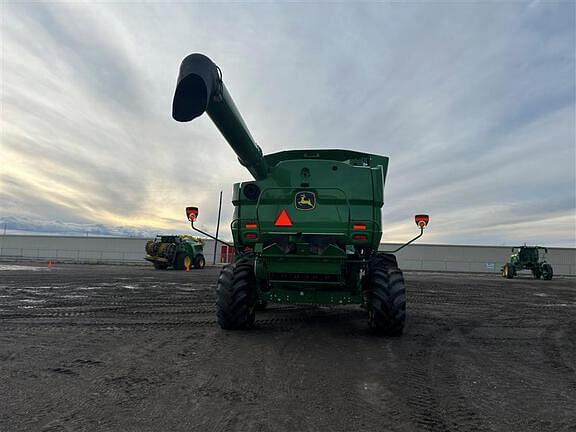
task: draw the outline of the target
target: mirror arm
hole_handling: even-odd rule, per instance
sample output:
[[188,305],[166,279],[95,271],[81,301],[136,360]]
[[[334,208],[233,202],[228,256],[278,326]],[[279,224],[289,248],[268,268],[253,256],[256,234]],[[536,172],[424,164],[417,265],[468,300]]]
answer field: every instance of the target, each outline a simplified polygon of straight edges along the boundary
[[191,226],[192,229],[216,241],[228,246],[229,247],[233,248],[234,246],[231,244],[221,240],[199,229],[194,226],[194,221],[192,220],[190,220]]
[[420,234],[415,237],[406,243],[402,245],[396,249],[392,251],[389,252],[391,253],[395,253],[414,242],[414,241],[418,239],[422,236],[424,231],[424,227],[420,227]]

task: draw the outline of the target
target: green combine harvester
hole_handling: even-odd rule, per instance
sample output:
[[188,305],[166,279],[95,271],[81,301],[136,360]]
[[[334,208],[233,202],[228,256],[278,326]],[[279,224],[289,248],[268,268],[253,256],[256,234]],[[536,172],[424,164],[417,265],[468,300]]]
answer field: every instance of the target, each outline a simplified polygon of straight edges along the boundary
[[[501,269],[502,276],[508,279],[512,279],[517,275],[518,271],[525,270],[530,270],[535,279],[551,280],[553,276],[553,268],[544,258],[544,253],[548,252],[547,248],[536,246],[525,246],[512,248],[513,255],[511,255],[509,260]],[[541,256],[539,251],[545,251]]]
[[145,246],[146,253],[145,260],[152,262],[155,268],[163,270],[172,267],[177,270],[181,270],[193,268],[202,269],[205,267],[205,259],[203,255],[203,243],[200,239],[190,236],[167,235],[158,236],[153,240],[148,240]]
[[[182,122],[191,121],[206,112],[236,153],[240,162],[255,179],[235,184],[233,190],[234,215],[231,226],[236,252],[235,262],[223,268],[217,282],[217,319],[223,329],[248,329],[254,324],[256,310],[268,303],[336,305],[359,304],[366,308],[369,325],[380,334],[400,335],[404,329],[406,317],[406,300],[404,278],[394,254],[378,252],[382,231],[381,213],[384,183],[388,165],[388,157],[348,150],[307,149],[286,151],[265,155],[253,139],[222,80],[221,71],[208,57],[194,53],[182,61],[173,103],[173,119]],[[403,247],[420,237],[429,220],[427,215],[418,215],[415,220],[421,232]],[[187,215],[194,230],[215,238],[193,226],[198,214],[198,207],[187,207]]]

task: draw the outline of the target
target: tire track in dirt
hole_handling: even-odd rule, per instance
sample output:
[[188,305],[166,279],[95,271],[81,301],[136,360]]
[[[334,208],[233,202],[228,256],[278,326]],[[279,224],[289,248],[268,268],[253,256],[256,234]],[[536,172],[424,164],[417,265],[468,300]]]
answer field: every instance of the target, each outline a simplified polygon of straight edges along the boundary
[[565,379],[568,378],[568,389],[572,392],[576,405],[576,321],[571,321],[565,325],[565,329],[558,325],[547,327],[542,335],[541,342],[542,350],[547,364],[555,371]]
[[[465,329],[455,328],[452,337],[458,348],[454,356],[454,366],[452,370],[460,376],[465,396],[473,402],[477,412],[486,424],[492,424],[494,416],[505,414],[508,419],[496,429],[501,429],[522,431],[527,430],[546,430],[547,418],[554,418],[547,407],[561,406],[567,403],[576,403],[576,394],[570,397],[568,393],[561,390],[562,381],[558,381],[551,387],[550,374],[542,372],[542,361],[538,358],[527,358],[526,354],[517,352],[520,347],[534,350],[535,355],[540,346],[538,334],[543,329],[533,328],[528,332],[518,333],[518,338],[500,337],[493,327],[485,327],[483,322],[474,327],[470,326]],[[478,346],[482,347],[483,356],[478,357]],[[524,400],[522,404],[515,403],[520,400]],[[447,401],[451,396],[444,396]],[[560,417],[556,417],[561,425]],[[527,411],[527,405],[532,407]]]
[[157,272],[144,268],[128,268],[105,266],[70,266],[41,277],[14,272],[5,275],[0,292],[0,379],[4,383],[0,399],[0,430],[99,430],[314,431],[472,431],[496,430],[539,431],[576,430],[573,414],[574,392],[575,325],[572,308],[562,306],[575,300],[571,281],[504,280],[487,275],[406,274],[408,294],[408,327],[403,338],[376,338],[368,331],[364,311],[355,308],[275,305],[257,315],[256,328],[250,332],[224,332],[216,326],[213,285],[218,271],[210,268],[201,273]]

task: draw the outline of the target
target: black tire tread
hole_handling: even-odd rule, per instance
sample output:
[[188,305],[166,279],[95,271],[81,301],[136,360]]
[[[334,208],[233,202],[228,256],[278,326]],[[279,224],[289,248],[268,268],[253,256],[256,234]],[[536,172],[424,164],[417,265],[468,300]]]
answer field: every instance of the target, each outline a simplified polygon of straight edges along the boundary
[[544,280],[551,280],[553,277],[553,269],[551,265],[547,263],[546,263],[542,265],[542,275]]
[[247,329],[253,326],[255,317],[254,310],[254,301],[255,303],[254,288],[255,282],[253,266],[248,260],[241,260],[233,264],[226,265],[222,270],[219,277],[217,287],[217,317],[220,327],[228,330]]
[[[205,267],[206,263],[205,258],[203,255],[199,254],[194,258],[193,263],[193,267],[196,269],[202,269]],[[204,266],[202,267],[200,267],[200,260],[203,259],[204,261]]]
[[185,268],[184,262],[187,255],[186,253],[179,252],[176,256],[174,260],[173,268],[176,270],[184,270]]
[[508,271],[504,273],[503,274],[504,277],[508,279],[513,279],[514,275],[514,267],[510,266],[507,262],[504,267],[508,269]]
[[368,307],[371,317],[369,324],[377,333],[389,336],[397,336],[401,335],[404,329],[406,320],[406,295],[404,279],[402,272],[397,267],[390,259],[381,260],[378,256],[371,264],[369,270],[369,280]]

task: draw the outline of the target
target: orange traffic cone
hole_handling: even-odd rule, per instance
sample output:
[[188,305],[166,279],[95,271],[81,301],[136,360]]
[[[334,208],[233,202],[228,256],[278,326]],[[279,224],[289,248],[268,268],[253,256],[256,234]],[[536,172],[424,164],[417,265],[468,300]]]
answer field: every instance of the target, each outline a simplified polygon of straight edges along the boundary
[[48,269],[52,269],[52,266],[53,264],[51,260],[49,260],[48,263]]
[[186,272],[189,272],[190,270],[190,265],[187,265],[186,268]]

